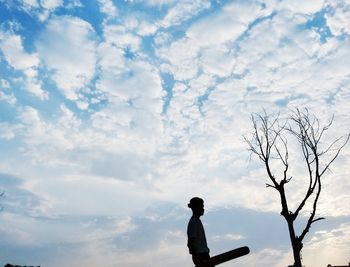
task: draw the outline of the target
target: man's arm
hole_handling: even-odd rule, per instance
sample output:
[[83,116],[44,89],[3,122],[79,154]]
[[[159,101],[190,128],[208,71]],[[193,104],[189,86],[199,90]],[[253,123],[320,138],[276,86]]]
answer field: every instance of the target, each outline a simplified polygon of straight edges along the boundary
[[188,241],[187,245],[189,249],[189,253],[193,255],[196,255],[197,254],[194,247],[195,239],[195,237],[192,237],[188,239]]

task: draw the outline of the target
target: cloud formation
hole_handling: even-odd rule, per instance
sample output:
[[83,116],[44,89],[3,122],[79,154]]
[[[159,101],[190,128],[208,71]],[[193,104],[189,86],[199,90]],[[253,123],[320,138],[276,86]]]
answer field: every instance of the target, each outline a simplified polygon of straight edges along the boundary
[[71,100],[78,100],[82,98],[79,94],[79,90],[88,85],[93,77],[95,70],[96,55],[95,49],[94,32],[92,26],[87,22],[79,18],[67,16],[57,17],[51,19],[40,36],[36,45],[40,57],[52,73],[52,78],[55,82],[59,90],[61,90],[66,97]]
[[26,52],[24,49],[21,36],[7,32],[0,32],[0,48],[6,60],[11,67],[18,71],[22,72],[24,76],[23,86],[25,90],[26,90],[42,99],[47,99],[48,93],[43,90],[41,82],[38,77],[38,71],[40,60],[37,53],[33,53],[31,54]]
[[[295,107],[307,107],[325,123],[334,113],[335,119],[324,141],[333,140],[350,131],[349,86],[349,3],[345,1],[208,1],[168,0],[122,1],[89,1],[0,1],[4,16],[0,22],[0,149],[1,190],[7,191],[0,222],[0,230],[6,240],[0,242],[0,259],[24,265],[71,266],[121,265],[131,267],[142,266],[149,261],[155,266],[184,266],[192,263],[186,249],[186,220],[190,214],[184,208],[189,198],[195,195],[203,196],[208,212],[204,218],[212,252],[217,253],[246,244],[253,248],[251,255],[234,262],[232,266],[286,266],[292,263],[287,234],[279,218],[280,208],[278,196],[265,187],[266,177],[264,168],[256,158],[251,159],[243,137],[251,132],[250,114],[265,109],[268,113],[279,112],[284,116]],[[349,234],[346,218],[350,215],[348,192],[350,188],[349,146],[346,146],[325,179],[318,213],[330,218],[316,227],[305,245],[305,264],[309,267],[344,262]],[[292,206],[303,195],[303,162],[296,162],[291,169],[295,175],[287,192]],[[332,259],[325,258],[326,252],[313,259],[317,252],[332,246]],[[294,156],[300,149],[290,140],[290,151]],[[272,237],[265,236],[272,228],[276,230]]]

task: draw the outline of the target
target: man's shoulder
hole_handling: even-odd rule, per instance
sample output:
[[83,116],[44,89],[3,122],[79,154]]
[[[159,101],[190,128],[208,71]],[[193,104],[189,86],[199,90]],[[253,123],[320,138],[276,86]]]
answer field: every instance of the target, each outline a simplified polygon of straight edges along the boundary
[[189,224],[201,224],[201,220],[198,218],[192,216],[189,221]]
[[187,233],[189,237],[193,237],[197,235],[198,229],[200,229],[201,221],[200,222],[199,218],[191,217],[191,218],[188,223]]

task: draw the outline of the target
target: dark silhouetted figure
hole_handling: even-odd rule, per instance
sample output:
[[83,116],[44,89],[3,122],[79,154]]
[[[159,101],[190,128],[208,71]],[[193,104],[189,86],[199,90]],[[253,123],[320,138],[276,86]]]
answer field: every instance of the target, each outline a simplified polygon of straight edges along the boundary
[[192,259],[195,265],[199,265],[202,264],[210,259],[209,252],[209,247],[208,249],[204,228],[200,218],[204,213],[204,200],[198,197],[193,197],[188,205],[188,207],[192,209],[192,216],[189,221],[187,229],[188,242],[187,245],[189,249],[189,253],[192,255]]

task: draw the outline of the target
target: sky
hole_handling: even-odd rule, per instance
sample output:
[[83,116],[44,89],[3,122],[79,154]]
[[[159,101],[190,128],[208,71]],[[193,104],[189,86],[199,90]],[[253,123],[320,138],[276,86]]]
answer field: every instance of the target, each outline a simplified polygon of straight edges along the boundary
[[[295,108],[306,108],[324,124],[334,115],[334,120],[322,145],[350,132],[350,0],[231,0],[88,0],[0,0],[0,192],[6,193],[0,199],[0,264],[37,265],[48,267],[73,266],[177,267],[193,266],[187,247],[186,226],[191,213],[186,204],[192,196],[204,197],[206,212],[202,218],[212,255],[243,246],[249,246],[251,251],[249,255],[222,265],[229,267],[243,266],[283,267],[294,263],[286,225],[281,215],[278,193],[264,186],[268,178],[261,162],[249,152],[244,137],[252,134],[251,113],[281,114],[284,119]],[[350,261],[350,146],[347,145],[324,177],[318,215],[327,218],[314,224],[306,238],[302,255],[306,267],[324,267],[329,264],[344,265]],[[287,193],[291,206],[296,205],[305,192],[305,163],[298,158],[299,146],[288,135],[293,179],[288,185]],[[299,232],[310,211],[307,206],[296,225]]]

